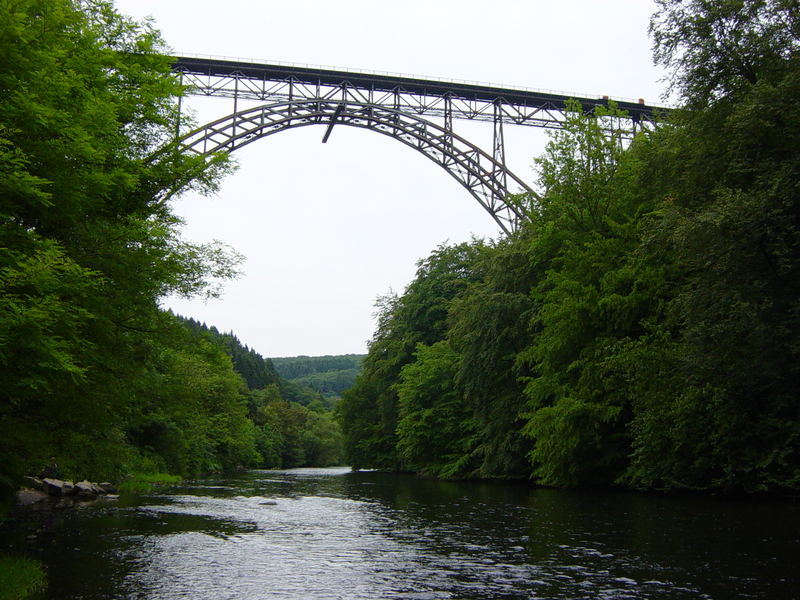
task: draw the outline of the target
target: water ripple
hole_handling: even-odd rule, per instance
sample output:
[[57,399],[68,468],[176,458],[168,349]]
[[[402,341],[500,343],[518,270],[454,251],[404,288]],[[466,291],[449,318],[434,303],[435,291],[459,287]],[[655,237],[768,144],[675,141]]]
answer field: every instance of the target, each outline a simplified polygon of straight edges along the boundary
[[[723,600],[729,598],[787,600],[800,598],[796,565],[800,547],[800,507],[788,505],[758,511],[758,506],[606,493],[572,493],[496,483],[443,482],[374,473],[351,474],[347,469],[255,471],[232,478],[190,482],[180,489],[131,504],[77,512],[53,528],[53,551],[45,558],[52,578],[48,600],[260,600],[272,599],[336,600],[503,600]],[[81,552],[73,552],[79,536]]]

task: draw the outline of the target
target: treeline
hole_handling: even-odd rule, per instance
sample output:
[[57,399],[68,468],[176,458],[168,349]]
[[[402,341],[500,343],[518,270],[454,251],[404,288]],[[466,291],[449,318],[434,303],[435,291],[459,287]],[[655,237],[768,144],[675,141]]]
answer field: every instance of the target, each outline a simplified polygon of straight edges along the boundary
[[683,101],[658,128],[625,145],[614,132],[615,107],[585,117],[577,104],[536,163],[542,197],[523,206],[529,217],[509,239],[439,247],[420,264],[415,278],[400,297],[388,296],[379,301],[380,318],[359,378],[338,406],[350,465],[412,471],[443,477],[527,478],[552,486],[613,485],[644,489],[797,494],[800,489],[800,228],[800,23],[795,3],[782,1],[686,2],[663,0],[651,24],[656,62],[673,71],[673,88]]
[[[167,48],[153,27],[121,17],[107,1],[20,0],[3,13],[0,35],[0,441],[0,492],[11,491],[23,475],[37,472],[55,458],[64,477],[117,480],[128,473],[164,470],[185,475],[249,465],[278,466],[336,460],[336,433],[330,413],[292,404],[265,372],[259,374],[252,355],[236,352],[187,329],[172,315],[159,310],[160,299],[168,295],[215,295],[219,282],[234,275],[239,257],[222,246],[189,244],[180,238],[181,221],[172,213],[171,200],[185,190],[212,191],[230,167],[224,155],[209,159],[183,153],[170,144],[179,125],[177,98],[184,92],[171,71]],[[251,391],[233,367],[232,356],[255,389]]]
[[276,371],[283,377],[292,382],[314,389],[325,397],[334,400],[340,397],[341,393],[350,388],[354,383],[364,357],[364,355],[348,354],[346,355],[329,355],[312,357],[306,356],[272,358]]

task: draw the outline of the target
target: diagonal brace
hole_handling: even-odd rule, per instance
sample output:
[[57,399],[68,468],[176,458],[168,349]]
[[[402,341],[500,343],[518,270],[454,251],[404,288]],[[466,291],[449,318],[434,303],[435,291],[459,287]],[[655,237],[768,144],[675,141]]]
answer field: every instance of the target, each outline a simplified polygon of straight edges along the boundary
[[345,107],[343,103],[340,103],[335,110],[332,116],[322,140],[322,143],[327,143],[329,137],[331,133],[337,119]]

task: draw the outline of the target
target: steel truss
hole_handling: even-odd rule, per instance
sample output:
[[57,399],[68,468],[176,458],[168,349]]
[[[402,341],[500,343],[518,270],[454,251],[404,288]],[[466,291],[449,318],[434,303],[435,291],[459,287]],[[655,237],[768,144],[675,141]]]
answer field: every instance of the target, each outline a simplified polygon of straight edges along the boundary
[[[205,154],[223,150],[231,151],[264,136],[289,128],[322,123],[329,125],[323,140],[327,139],[334,124],[350,125],[372,130],[395,138],[419,151],[444,168],[466,188],[492,216],[506,233],[514,230],[524,211],[509,189],[509,182],[515,184],[529,203],[536,194],[506,167],[503,124],[531,126],[553,129],[562,127],[569,97],[565,95],[367,73],[333,71],[326,69],[199,58],[179,57],[172,66],[192,95],[233,98],[233,113],[184,136],[181,141],[188,149]],[[638,103],[620,101],[616,105],[628,113],[628,118],[614,119],[611,125],[625,137],[631,137],[637,129],[652,125],[657,109]],[[490,155],[453,132],[453,119],[493,122],[493,147]],[[586,112],[607,104],[607,99],[576,98]],[[264,106],[238,111],[238,100],[267,102]],[[431,118],[442,120],[443,125],[430,122]]]
[[464,186],[492,216],[504,232],[509,233],[515,230],[518,220],[524,217],[523,202],[531,200],[519,195],[515,201],[507,192],[507,178],[528,193],[533,194],[525,183],[505,169],[503,165],[478,147],[441,126],[398,110],[362,102],[343,102],[317,99],[288,101],[254,107],[225,116],[182,137],[179,144],[185,149],[205,156],[220,151],[231,152],[264,137],[292,128],[313,125],[328,124],[326,136],[334,125],[347,125],[371,130],[394,138],[415,149],[442,167]]

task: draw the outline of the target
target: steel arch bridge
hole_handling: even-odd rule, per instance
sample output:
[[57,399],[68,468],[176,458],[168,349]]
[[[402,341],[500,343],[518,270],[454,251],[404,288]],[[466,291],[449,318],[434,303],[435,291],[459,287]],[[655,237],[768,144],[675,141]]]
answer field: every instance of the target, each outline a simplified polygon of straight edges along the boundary
[[[418,151],[443,168],[463,186],[490,214],[505,233],[513,232],[525,213],[525,207],[537,198],[534,191],[506,167],[503,124],[556,128],[562,126],[569,96],[558,94],[459,82],[430,80],[397,75],[338,71],[315,67],[267,64],[195,57],[179,57],[174,60],[173,68],[191,95],[233,98],[232,113],[178,137],[177,143],[185,149],[203,155],[233,151],[264,137],[292,128],[324,124],[327,128],[321,141],[326,142],[334,126],[338,124],[363,128],[391,137]],[[627,112],[627,118],[615,120],[613,126],[628,138],[638,129],[651,126],[660,110],[640,102],[618,101],[617,106]],[[453,119],[464,119],[493,123],[493,142],[491,154],[453,132]],[[575,98],[587,112],[608,104],[608,97],[598,98]],[[258,106],[240,109],[238,104],[244,100],[262,102]]]

